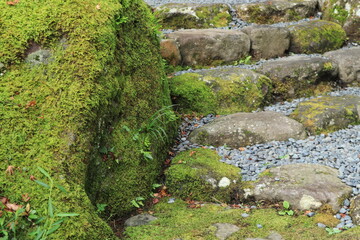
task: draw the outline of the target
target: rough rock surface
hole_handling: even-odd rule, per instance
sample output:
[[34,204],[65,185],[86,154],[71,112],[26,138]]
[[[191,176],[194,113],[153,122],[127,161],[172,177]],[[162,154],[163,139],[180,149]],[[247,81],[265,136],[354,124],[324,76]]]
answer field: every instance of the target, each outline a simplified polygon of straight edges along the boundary
[[351,214],[350,214],[355,225],[360,225],[360,195],[356,195],[351,201]]
[[220,240],[224,240],[226,239],[234,233],[240,230],[240,228],[235,225],[227,223],[217,223],[213,225],[218,228],[215,234],[215,236]]
[[301,124],[279,113],[268,111],[270,112],[244,113],[237,113],[217,118],[212,122],[204,126],[194,130],[190,135],[190,141],[196,143],[204,145],[220,146],[225,145],[235,148],[276,140],[280,141],[290,139],[288,138],[298,139],[302,139],[306,136],[304,128]]
[[240,59],[248,54],[250,50],[250,38],[244,32],[233,30],[211,29],[203,29],[199,30],[194,29],[190,30],[182,30],[167,34],[167,38],[175,39],[178,44],[182,58],[182,64],[191,66],[200,65],[208,65],[224,63],[229,63]]
[[168,29],[176,29],[185,28],[183,29],[200,28],[223,27],[228,25],[231,20],[231,16],[229,12],[229,6],[225,4],[202,4],[180,3],[170,3],[157,7],[155,10],[155,15],[158,19],[163,28]]
[[181,62],[181,57],[179,49],[175,40],[171,39],[162,39],[160,43],[160,51],[161,55],[164,59],[168,61],[168,63],[174,66],[179,65]]
[[242,31],[249,35],[251,42],[251,55],[256,59],[261,59],[261,58],[265,59],[283,56],[288,49],[290,45],[290,37],[289,30],[284,27],[274,27],[263,25],[256,25],[254,26],[249,26],[242,29]]
[[295,55],[266,62],[256,70],[256,71],[269,77],[274,82],[274,93],[276,97],[283,99],[306,96],[313,90],[315,90],[319,83],[324,82],[330,82],[336,79],[338,72],[338,66],[330,60],[320,56],[311,56]]
[[156,220],[157,218],[149,214],[138,214],[140,215],[136,215],[132,217],[131,217],[125,221],[125,227],[131,227],[143,225],[149,224],[152,221]]
[[253,185],[254,189],[247,189],[247,196],[252,196],[257,200],[280,201],[288,201],[293,209],[298,209],[302,210],[311,209],[319,209],[325,202],[331,205],[334,211],[339,210],[342,199],[351,194],[352,189],[340,180],[337,176],[337,170],[329,167],[315,164],[291,164],[268,169]]
[[236,12],[239,18],[249,22],[262,24],[266,24],[280,22],[294,21],[316,15],[317,0],[302,0],[304,1],[290,0],[286,1],[282,0],[276,0],[274,1],[269,1],[253,3],[241,4],[235,5]]
[[296,109],[290,116],[300,122],[304,124],[308,131],[315,133],[323,131],[332,131],[347,127],[350,123],[351,124],[358,122],[360,118],[360,96],[347,95],[338,97],[334,96],[327,96],[316,98],[306,101],[299,103]]
[[289,51],[295,53],[322,53],[340,48],[343,44],[346,38],[346,34],[340,25],[332,22],[319,20],[316,20],[288,26],[289,31],[290,29],[291,42]]
[[40,49],[36,51],[32,53],[31,53],[27,56],[25,60],[26,62],[31,64],[32,66],[40,64],[48,64],[51,59],[51,54],[50,50],[42,49]]
[[351,48],[346,48],[328,52],[323,55],[325,56],[337,63],[339,67],[339,76],[341,81],[346,84],[353,83],[360,83],[360,47],[355,47]]
[[284,240],[284,238],[279,234],[275,232],[272,233],[268,236],[265,238],[247,238],[244,240]]

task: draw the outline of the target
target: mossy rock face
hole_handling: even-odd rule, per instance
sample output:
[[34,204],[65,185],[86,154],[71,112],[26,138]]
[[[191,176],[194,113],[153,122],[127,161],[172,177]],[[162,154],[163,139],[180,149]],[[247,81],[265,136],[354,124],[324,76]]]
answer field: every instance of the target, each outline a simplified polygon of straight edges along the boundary
[[170,80],[171,95],[174,103],[178,105],[180,112],[187,113],[196,112],[202,114],[216,113],[219,114],[228,114],[242,111],[249,112],[263,106],[270,101],[272,88],[270,79],[263,75],[258,74],[251,70],[243,69],[234,67],[230,68],[209,70],[202,70],[195,73],[186,73],[175,77]]
[[229,7],[225,4],[181,4],[169,3],[156,8],[155,11],[155,15],[164,29],[179,29],[183,28],[185,29],[198,28],[227,27],[231,20],[231,16],[229,11]]
[[304,124],[308,131],[312,133],[330,132],[338,130],[346,127],[350,124],[355,124],[359,123],[360,97],[351,95],[344,95],[346,96],[338,97],[326,96],[313,99],[306,101],[300,103],[296,109],[290,116],[296,120]]
[[238,17],[248,22],[260,24],[271,24],[281,22],[297,21],[304,18],[310,17],[315,15],[317,10],[317,0],[305,0],[301,1],[295,0],[289,0],[285,1],[277,0],[275,1],[267,1],[258,3],[236,4],[235,7]]
[[[107,204],[106,213],[121,215],[132,210],[130,201],[140,194],[148,195],[162,161],[165,145],[156,139],[150,138],[153,161],[146,162],[141,151],[145,147],[140,143],[134,142],[131,134],[118,134],[123,124],[138,129],[158,109],[170,103],[166,80],[162,68],[162,61],[159,55],[159,41],[154,26],[155,21],[146,5],[141,0],[125,1],[112,0],[108,1],[78,0],[71,1],[53,0],[43,1],[20,1],[13,6],[4,2],[0,6],[0,62],[4,64],[0,80],[0,195],[9,199],[11,203],[27,205],[21,195],[28,194],[31,209],[37,211],[37,215],[51,217],[49,205],[49,190],[33,181],[33,176],[40,181],[50,184],[49,180],[36,167],[43,167],[49,174],[55,183],[63,186],[68,193],[61,192],[58,188],[52,189],[51,201],[54,208],[54,221],[60,220],[56,215],[61,212],[79,213],[78,217],[69,217],[58,230],[52,233],[48,239],[116,239],[111,229],[98,215],[95,206],[90,202]],[[28,221],[25,217],[20,217],[16,226],[18,239],[29,239],[28,233],[36,230],[37,226]],[[28,63],[24,60],[38,46],[49,51],[51,56],[50,60],[34,64]],[[89,188],[85,191],[86,180]],[[39,224],[43,228],[44,222]]]
[[279,101],[303,97],[307,97],[325,92],[331,90],[332,86],[336,86],[336,81],[338,77],[339,68],[336,62],[332,60],[319,56],[308,56],[296,55],[277,59],[272,61],[268,61],[261,65],[256,71],[269,77],[273,82],[273,96]]
[[326,20],[335,22],[339,24],[343,27],[347,34],[350,40],[355,41],[360,41],[360,34],[359,30],[360,26],[360,4],[358,0],[323,0],[319,2],[321,9],[323,13],[323,19]]
[[184,199],[189,198],[200,201],[221,202],[230,202],[236,194],[237,192],[241,191],[241,181],[240,168],[220,162],[221,157],[214,151],[209,149],[200,149],[194,149],[180,153],[172,160],[172,164],[165,174],[166,176],[166,184],[171,194],[176,197],[180,197]]
[[343,44],[346,39],[346,33],[339,24],[327,21],[317,20],[288,26],[290,31],[291,41],[289,51],[295,53],[304,53],[308,54],[315,53],[322,53],[340,48]]

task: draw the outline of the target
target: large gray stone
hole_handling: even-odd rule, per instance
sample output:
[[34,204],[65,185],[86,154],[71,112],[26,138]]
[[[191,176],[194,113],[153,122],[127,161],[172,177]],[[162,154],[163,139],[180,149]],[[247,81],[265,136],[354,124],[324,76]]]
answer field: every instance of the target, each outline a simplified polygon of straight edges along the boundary
[[311,56],[295,55],[266,62],[256,70],[256,71],[265,75],[272,79],[274,86],[273,93],[279,100],[297,97],[301,97],[309,95],[318,88],[319,83],[327,83],[331,86],[331,82],[336,80],[338,75],[338,68],[337,64],[326,58],[319,56]]
[[200,29],[202,30],[193,29],[191,30],[182,30],[167,34],[167,38],[175,39],[178,44],[182,58],[182,64],[191,66],[200,65],[208,65],[224,63],[230,63],[240,59],[249,54],[250,48],[250,37],[243,32],[235,30],[215,29]]
[[355,225],[360,225],[360,195],[357,195],[351,199],[351,210],[350,214]]
[[205,145],[220,146],[225,145],[235,148],[276,140],[281,141],[291,138],[298,139],[302,139],[306,137],[305,130],[301,124],[279,113],[267,111],[269,112],[245,113],[237,113],[217,118],[212,122],[194,130],[190,136],[190,141],[200,144]]
[[140,214],[138,215],[134,215],[136,216],[131,217],[125,221],[125,227],[131,227],[143,225],[149,224],[152,221],[156,220],[157,218],[149,214]]
[[52,55],[50,51],[51,50],[42,49],[40,49],[36,51],[31,53],[26,57],[25,61],[31,65],[33,66],[41,64],[47,64],[51,61],[51,57]]
[[351,48],[346,48],[333,51],[325,53],[324,56],[325,56],[337,63],[339,67],[339,76],[341,81],[346,84],[353,83],[360,83],[360,47],[355,47]]
[[326,96],[313,99],[299,103],[295,111],[289,116],[302,123],[303,123],[307,130],[312,133],[327,132],[336,130],[347,127],[349,124],[353,124],[359,121],[360,117],[360,97],[352,95],[347,95],[338,97],[332,96]]
[[229,6],[225,4],[202,4],[180,3],[170,3],[157,7],[155,10],[155,15],[164,29],[180,29],[205,28],[222,27],[226,27],[231,20],[231,16],[229,10]]
[[240,228],[235,225],[227,223],[217,223],[213,225],[218,228],[215,234],[218,239],[220,240],[224,240],[231,236],[234,233],[240,230]]
[[314,16],[317,11],[317,0],[278,0],[272,1],[268,0],[270,1],[241,4],[234,5],[236,10],[239,18],[249,22],[261,24],[269,24],[279,22],[296,21],[308,17]]
[[246,27],[241,30],[250,36],[251,42],[251,55],[256,59],[261,59],[261,58],[265,59],[283,56],[288,49],[290,45],[290,37],[289,30],[284,27],[275,27],[263,25],[254,25]]
[[326,166],[314,164],[291,164],[268,169],[267,173],[262,175],[255,183],[252,183],[253,188],[244,190],[248,193],[247,197],[251,196],[258,200],[264,200],[273,202],[284,201],[288,201],[293,209],[305,210],[310,209],[319,209],[324,204],[328,202],[335,212],[340,209],[341,201],[352,193],[352,188],[341,182],[341,180],[337,177],[338,173],[337,170]]

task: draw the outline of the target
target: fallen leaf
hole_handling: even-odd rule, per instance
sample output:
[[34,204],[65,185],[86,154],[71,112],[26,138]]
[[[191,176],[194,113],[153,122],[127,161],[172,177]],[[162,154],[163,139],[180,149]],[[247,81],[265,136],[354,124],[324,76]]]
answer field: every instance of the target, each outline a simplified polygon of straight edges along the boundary
[[31,101],[30,101],[26,104],[25,109],[29,109],[28,108],[36,106],[36,102],[37,101],[33,100]]
[[190,157],[194,155],[196,152],[197,151],[191,151],[189,155]]
[[29,195],[27,194],[29,193],[26,193],[22,195],[22,198],[23,202],[28,202],[30,199]]
[[4,210],[8,211],[15,212],[19,209],[22,208],[22,205],[19,205],[11,203],[8,203],[4,206],[6,206],[6,209]]
[[198,124],[194,124],[194,127],[198,127],[200,125]]
[[12,6],[16,5],[19,1],[20,0],[13,0],[15,1],[10,1],[5,4]]
[[152,203],[155,204],[157,204],[160,200],[157,198],[153,198],[153,199]]
[[239,147],[241,148],[237,148],[241,151],[245,151],[247,149],[243,147]]
[[25,212],[30,212],[30,204],[28,202],[25,209],[27,211]]
[[10,175],[13,175],[14,173],[14,171],[15,167],[10,165],[9,165],[6,170],[5,172]]
[[153,214],[156,212],[152,211],[148,211],[148,213],[152,215]]
[[8,201],[9,200],[5,197],[1,197],[0,200],[3,205],[5,205]]
[[183,163],[183,161],[181,160],[179,160],[178,163],[179,164]]
[[31,182],[32,181],[36,180],[36,177],[32,175],[30,177]]
[[101,9],[100,3],[96,5],[96,9],[99,10]]

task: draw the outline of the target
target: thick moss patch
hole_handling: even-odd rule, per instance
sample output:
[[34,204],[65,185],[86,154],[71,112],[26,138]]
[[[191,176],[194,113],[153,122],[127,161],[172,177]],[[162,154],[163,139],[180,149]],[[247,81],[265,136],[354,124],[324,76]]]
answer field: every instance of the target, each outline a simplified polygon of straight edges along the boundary
[[[128,227],[125,231],[125,239],[139,240],[166,239],[175,239],[180,238],[185,240],[200,239],[218,240],[215,236],[216,228],[213,224],[218,223],[229,223],[237,226],[241,229],[228,238],[230,240],[250,238],[264,238],[274,231],[280,234],[283,238],[288,240],[307,239],[317,239],[321,240],[326,239],[352,240],[356,239],[360,231],[359,227],[354,228],[335,235],[329,235],[323,228],[319,228],[313,218],[305,216],[279,216],[275,209],[264,209],[252,210],[249,217],[244,218],[240,215],[244,213],[244,209],[230,209],[226,206],[210,204],[206,204],[199,208],[188,208],[186,203],[178,199],[172,204],[167,203],[167,198],[163,202],[155,206],[152,210],[159,219],[147,225],[135,227]],[[261,224],[264,228],[257,228],[257,224]]]
[[[52,194],[52,202],[55,208],[55,214],[61,212],[73,212],[81,214],[64,222],[62,227],[50,235],[54,239],[113,239],[114,235],[108,225],[99,218],[85,191],[85,182],[89,174],[92,178],[88,182],[88,192],[93,202],[108,203],[107,213],[121,215],[131,210],[129,201],[139,193],[147,192],[155,178],[166,143],[150,137],[150,143],[138,142],[134,143],[132,135],[125,133],[120,134],[120,129],[124,124],[133,129],[144,128],[150,116],[164,105],[170,104],[166,80],[162,68],[155,22],[143,1],[112,0],[108,1],[78,0],[73,1],[51,0],[42,1],[20,1],[14,5],[7,4],[5,0],[0,3],[0,62],[4,64],[6,69],[0,79],[0,195],[6,197],[13,203],[25,205],[22,195],[29,194],[31,209],[35,209],[41,217],[49,214],[48,205],[48,190],[30,180],[30,175],[41,181],[49,182],[37,169],[39,165],[48,171],[56,183],[60,184],[67,190],[67,194],[55,189]],[[33,65],[24,62],[25,57],[39,47],[51,51],[51,60],[46,64]],[[37,228],[25,219],[19,223],[17,237],[21,239],[28,239],[27,233]],[[105,197],[91,187],[106,184],[118,187]],[[152,152],[153,160],[145,163],[144,156],[141,150]],[[9,166],[13,166],[14,173],[6,172]],[[121,175],[122,171],[129,172],[130,177]],[[144,136],[150,136],[150,131],[143,131]],[[140,177],[144,180],[143,184],[139,184]],[[118,205],[109,206],[117,200]]]
[[313,53],[322,53],[340,48],[343,44],[346,38],[346,34],[340,25],[332,22],[318,20],[316,21],[310,21],[302,24],[292,25],[289,26],[290,34],[291,38],[290,51],[296,53],[304,53],[308,54]]
[[207,149],[195,149],[180,153],[174,158],[171,167],[166,172],[166,183],[169,190],[174,196],[185,198],[189,197],[196,200],[207,201],[216,201],[229,202],[234,193],[241,190],[241,177],[239,168],[220,162],[220,157],[215,151]]
[[179,112],[186,113],[196,112],[202,114],[216,113],[219,114],[228,114],[242,111],[247,112],[258,109],[265,105],[270,101],[272,88],[270,79],[263,75],[257,74],[250,70],[239,69],[234,71],[227,69],[223,70],[205,70],[200,73],[186,73],[170,79],[170,85],[171,95],[175,104],[178,104]]

